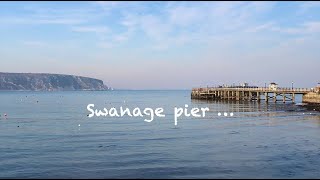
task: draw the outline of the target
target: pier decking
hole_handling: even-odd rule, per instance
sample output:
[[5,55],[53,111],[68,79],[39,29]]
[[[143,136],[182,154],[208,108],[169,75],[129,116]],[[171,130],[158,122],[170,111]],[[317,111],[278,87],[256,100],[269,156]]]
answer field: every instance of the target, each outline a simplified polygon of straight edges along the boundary
[[261,87],[208,87],[206,88],[193,88],[191,94],[191,99],[204,99],[221,100],[225,99],[226,100],[236,100],[259,101],[263,100],[267,102],[272,101],[276,102],[277,101],[281,101],[285,103],[287,101],[295,102],[295,94],[301,94],[303,95],[313,91],[312,89],[306,88],[276,88],[276,89]]

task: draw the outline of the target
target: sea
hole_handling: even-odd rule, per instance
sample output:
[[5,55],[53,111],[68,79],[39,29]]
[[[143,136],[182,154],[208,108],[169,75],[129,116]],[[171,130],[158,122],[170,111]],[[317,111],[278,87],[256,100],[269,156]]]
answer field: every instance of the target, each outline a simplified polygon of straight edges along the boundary
[[[320,113],[316,111],[299,106],[299,97],[296,103],[250,102],[197,100],[191,99],[191,91],[187,90],[116,90],[112,91],[71,91],[43,92],[21,91],[0,91],[0,178],[320,178]],[[156,117],[150,122],[145,121],[147,116],[130,117],[126,115],[121,117],[101,116],[88,117],[88,104],[94,104],[96,109],[105,109],[126,107],[130,109],[139,108],[163,108],[165,117]],[[183,115],[177,118],[177,126],[174,122],[174,108],[183,108],[185,112],[190,112],[191,108],[209,108],[204,117],[187,116]]]

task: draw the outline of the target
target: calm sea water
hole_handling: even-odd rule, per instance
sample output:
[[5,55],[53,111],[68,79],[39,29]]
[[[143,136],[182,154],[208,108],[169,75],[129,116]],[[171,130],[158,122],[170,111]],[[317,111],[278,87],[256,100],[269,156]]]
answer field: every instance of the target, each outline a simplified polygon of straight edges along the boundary
[[[320,113],[306,110],[293,104],[273,103],[268,104],[252,102],[241,103],[237,102],[215,102],[190,100],[190,91],[109,91],[105,92],[0,92],[0,178],[7,178],[320,178]],[[144,117],[100,117],[88,118],[86,106],[92,102],[98,109],[116,107],[142,108],[149,107],[153,108],[164,107],[166,118],[155,117],[154,121],[149,123],[144,121]],[[194,107],[209,107],[210,111],[204,118],[182,117],[178,119],[178,126],[174,126],[173,107],[184,107],[184,103]],[[230,117],[218,116],[219,112],[233,112],[234,116]],[[4,112],[9,116],[4,118]]]

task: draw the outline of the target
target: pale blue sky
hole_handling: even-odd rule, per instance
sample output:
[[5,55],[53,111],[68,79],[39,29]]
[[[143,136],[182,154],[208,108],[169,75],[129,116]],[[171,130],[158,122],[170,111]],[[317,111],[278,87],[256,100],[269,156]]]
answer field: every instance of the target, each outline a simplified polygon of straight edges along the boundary
[[264,86],[265,82],[276,81],[281,86],[291,87],[291,80],[298,87],[314,87],[319,80],[320,60],[320,2],[315,2],[0,2],[0,72],[42,72],[81,75],[102,79],[106,85],[116,88],[143,89],[189,89],[193,87],[211,85],[241,83],[245,81],[257,85]]

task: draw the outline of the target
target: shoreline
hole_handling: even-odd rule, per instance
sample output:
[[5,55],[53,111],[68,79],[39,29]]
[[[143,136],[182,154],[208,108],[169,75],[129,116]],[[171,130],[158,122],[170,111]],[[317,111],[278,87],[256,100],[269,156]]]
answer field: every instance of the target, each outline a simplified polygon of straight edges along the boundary
[[307,110],[318,111],[320,112],[320,104],[316,103],[307,103],[303,105],[301,105],[301,106],[306,108]]

